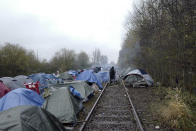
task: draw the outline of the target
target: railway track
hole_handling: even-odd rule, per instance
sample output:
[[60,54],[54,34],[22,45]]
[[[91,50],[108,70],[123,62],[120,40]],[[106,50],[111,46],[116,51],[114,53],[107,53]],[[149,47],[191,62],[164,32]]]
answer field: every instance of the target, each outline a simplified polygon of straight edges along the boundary
[[115,85],[111,85],[105,86],[102,92],[95,103],[79,130],[81,131],[86,130],[84,131],[93,130],[113,130],[128,131],[126,130],[133,131],[142,131],[144,130],[136,112],[133,104],[128,93],[123,81],[121,81],[121,83]]

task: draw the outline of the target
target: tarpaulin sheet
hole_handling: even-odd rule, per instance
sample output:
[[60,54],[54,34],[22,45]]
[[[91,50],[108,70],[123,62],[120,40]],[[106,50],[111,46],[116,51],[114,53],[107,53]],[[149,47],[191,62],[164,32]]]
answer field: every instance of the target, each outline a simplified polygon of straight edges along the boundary
[[66,130],[57,118],[50,113],[43,109],[39,107],[33,106],[19,106],[12,108],[2,112],[0,112],[0,131],[64,131]]
[[107,71],[103,71],[99,72],[95,74],[97,78],[101,81],[101,83],[110,81],[110,79],[109,72]]
[[99,86],[100,89],[103,89],[103,87],[100,81],[101,80],[98,80],[94,73],[92,73],[94,72],[90,70],[86,70],[82,72],[76,77],[76,80],[81,80],[90,82],[95,83]]

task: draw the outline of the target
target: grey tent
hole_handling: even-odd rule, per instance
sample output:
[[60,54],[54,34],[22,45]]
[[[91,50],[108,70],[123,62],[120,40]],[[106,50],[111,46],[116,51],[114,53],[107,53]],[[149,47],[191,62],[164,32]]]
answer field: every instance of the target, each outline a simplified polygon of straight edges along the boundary
[[20,75],[18,76],[17,76],[13,78],[15,83],[20,86],[22,87],[26,87],[24,85],[24,83],[32,83],[33,81],[33,80],[24,75]]
[[56,117],[55,117],[50,113],[45,110],[35,106],[17,106],[19,107],[12,108],[2,112],[0,112],[0,130],[7,131],[65,131],[65,129],[63,126]]
[[70,92],[68,87],[65,87],[65,85],[57,85],[54,87],[50,87],[50,90],[51,94],[45,101],[43,105],[43,108],[50,112],[60,120],[61,122],[66,123],[75,123],[77,119],[76,115],[77,115],[82,108],[82,100],[80,100],[74,97]]
[[153,86],[154,81],[153,80],[151,76],[147,73],[146,72],[145,70],[141,69],[136,69],[131,71],[122,79],[126,79],[128,76],[133,75],[138,75],[144,78],[144,79],[148,86]]
[[71,75],[67,72],[63,72],[65,73],[61,73],[59,77],[60,78],[64,79],[65,80],[74,80],[72,76],[73,75]]
[[1,80],[2,80],[5,85],[10,89],[13,90],[13,89],[22,88],[20,85],[16,84],[16,82],[14,81],[17,81],[10,77],[3,77],[1,78],[0,79]]
[[63,83],[67,86],[71,86],[75,88],[81,95],[85,102],[86,101],[88,100],[88,96],[92,95],[94,91],[92,87],[88,85],[85,81],[71,81],[73,82],[69,82]]

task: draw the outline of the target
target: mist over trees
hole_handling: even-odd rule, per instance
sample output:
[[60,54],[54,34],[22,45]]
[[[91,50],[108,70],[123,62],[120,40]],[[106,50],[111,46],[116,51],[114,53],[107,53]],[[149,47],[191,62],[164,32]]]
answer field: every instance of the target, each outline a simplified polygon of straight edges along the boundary
[[96,66],[100,66],[103,65],[101,66],[106,65],[108,64],[108,57],[104,55],[102,55],[100,50],[99,49],[95,49],[93,52],[92,60],[92,64]]
[[79,53],[77,53],[73,50],[66,49],[64,48],[56,52],[54,56],[48,61],[46,59],[42,60],[39,60],[34,52],[35,51],[30,51],[24,48],[17,44],[13,44],[8,43],[4,44],[6,45],[0,46],[0,77],[10,76],[8,77],[10,77],[18,75],[28,75],[34,73],[42,72],[49,73],[56,72],[58,69],[60,72],[64,72],[71,69],[82,69],[89,68],[92,64],[96,63],[100,64],[109,62],[107,56],[102,55],[99,49],[96,49],[95,54],[94,58],[93,56],[94,61],[91,61],[90,58],[87,53],[83,51]]
[[176,83],[182,87],[190,88],[196,86],[196,25],[196,0],[144,0],[139,7],[135,7],[133,15],[132,13],[127,21],[126,30],[127,28],[127,34],[121,49],[119,53],[119,57],[118,62],[119,66],[126,68],[130,66],[138,68],[142,68],[146,70],[152,75],[154,79],[161,82],[162,84],[170,86],[176,86]]

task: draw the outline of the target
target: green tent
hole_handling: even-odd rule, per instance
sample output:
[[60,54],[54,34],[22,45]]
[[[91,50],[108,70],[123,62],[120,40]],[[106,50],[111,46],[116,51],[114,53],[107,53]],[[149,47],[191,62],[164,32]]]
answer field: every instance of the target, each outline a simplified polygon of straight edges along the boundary
[[49,87],[49,88],[51,95],[47,97],[42,107],[51,113],[55,116],[63,123],[75,123],[77,119],[76,115],[77,115],[82,108],[82,100],[80,100],[74,97],[70,92],[68,87],[65,87],[65,85],[63,85],[57,84],[59,85],[54,85],[51,87]]
[[71,86],[75,88],[81,95],[85,102],[86,101],[88,100],[88,96],[93,94],[94,91],[92,87],[88,85],[85,81],[71,81],[73,82],[69,82],[63,83],[67,86]]
[[0,130],[3,131],[65,131],[65,129],[63,126],[56,117],[55,117],[50,113],[43,109],[39,107],[33,106],[16,106],[18,107],[11,108],[2,112],[0,112]]

